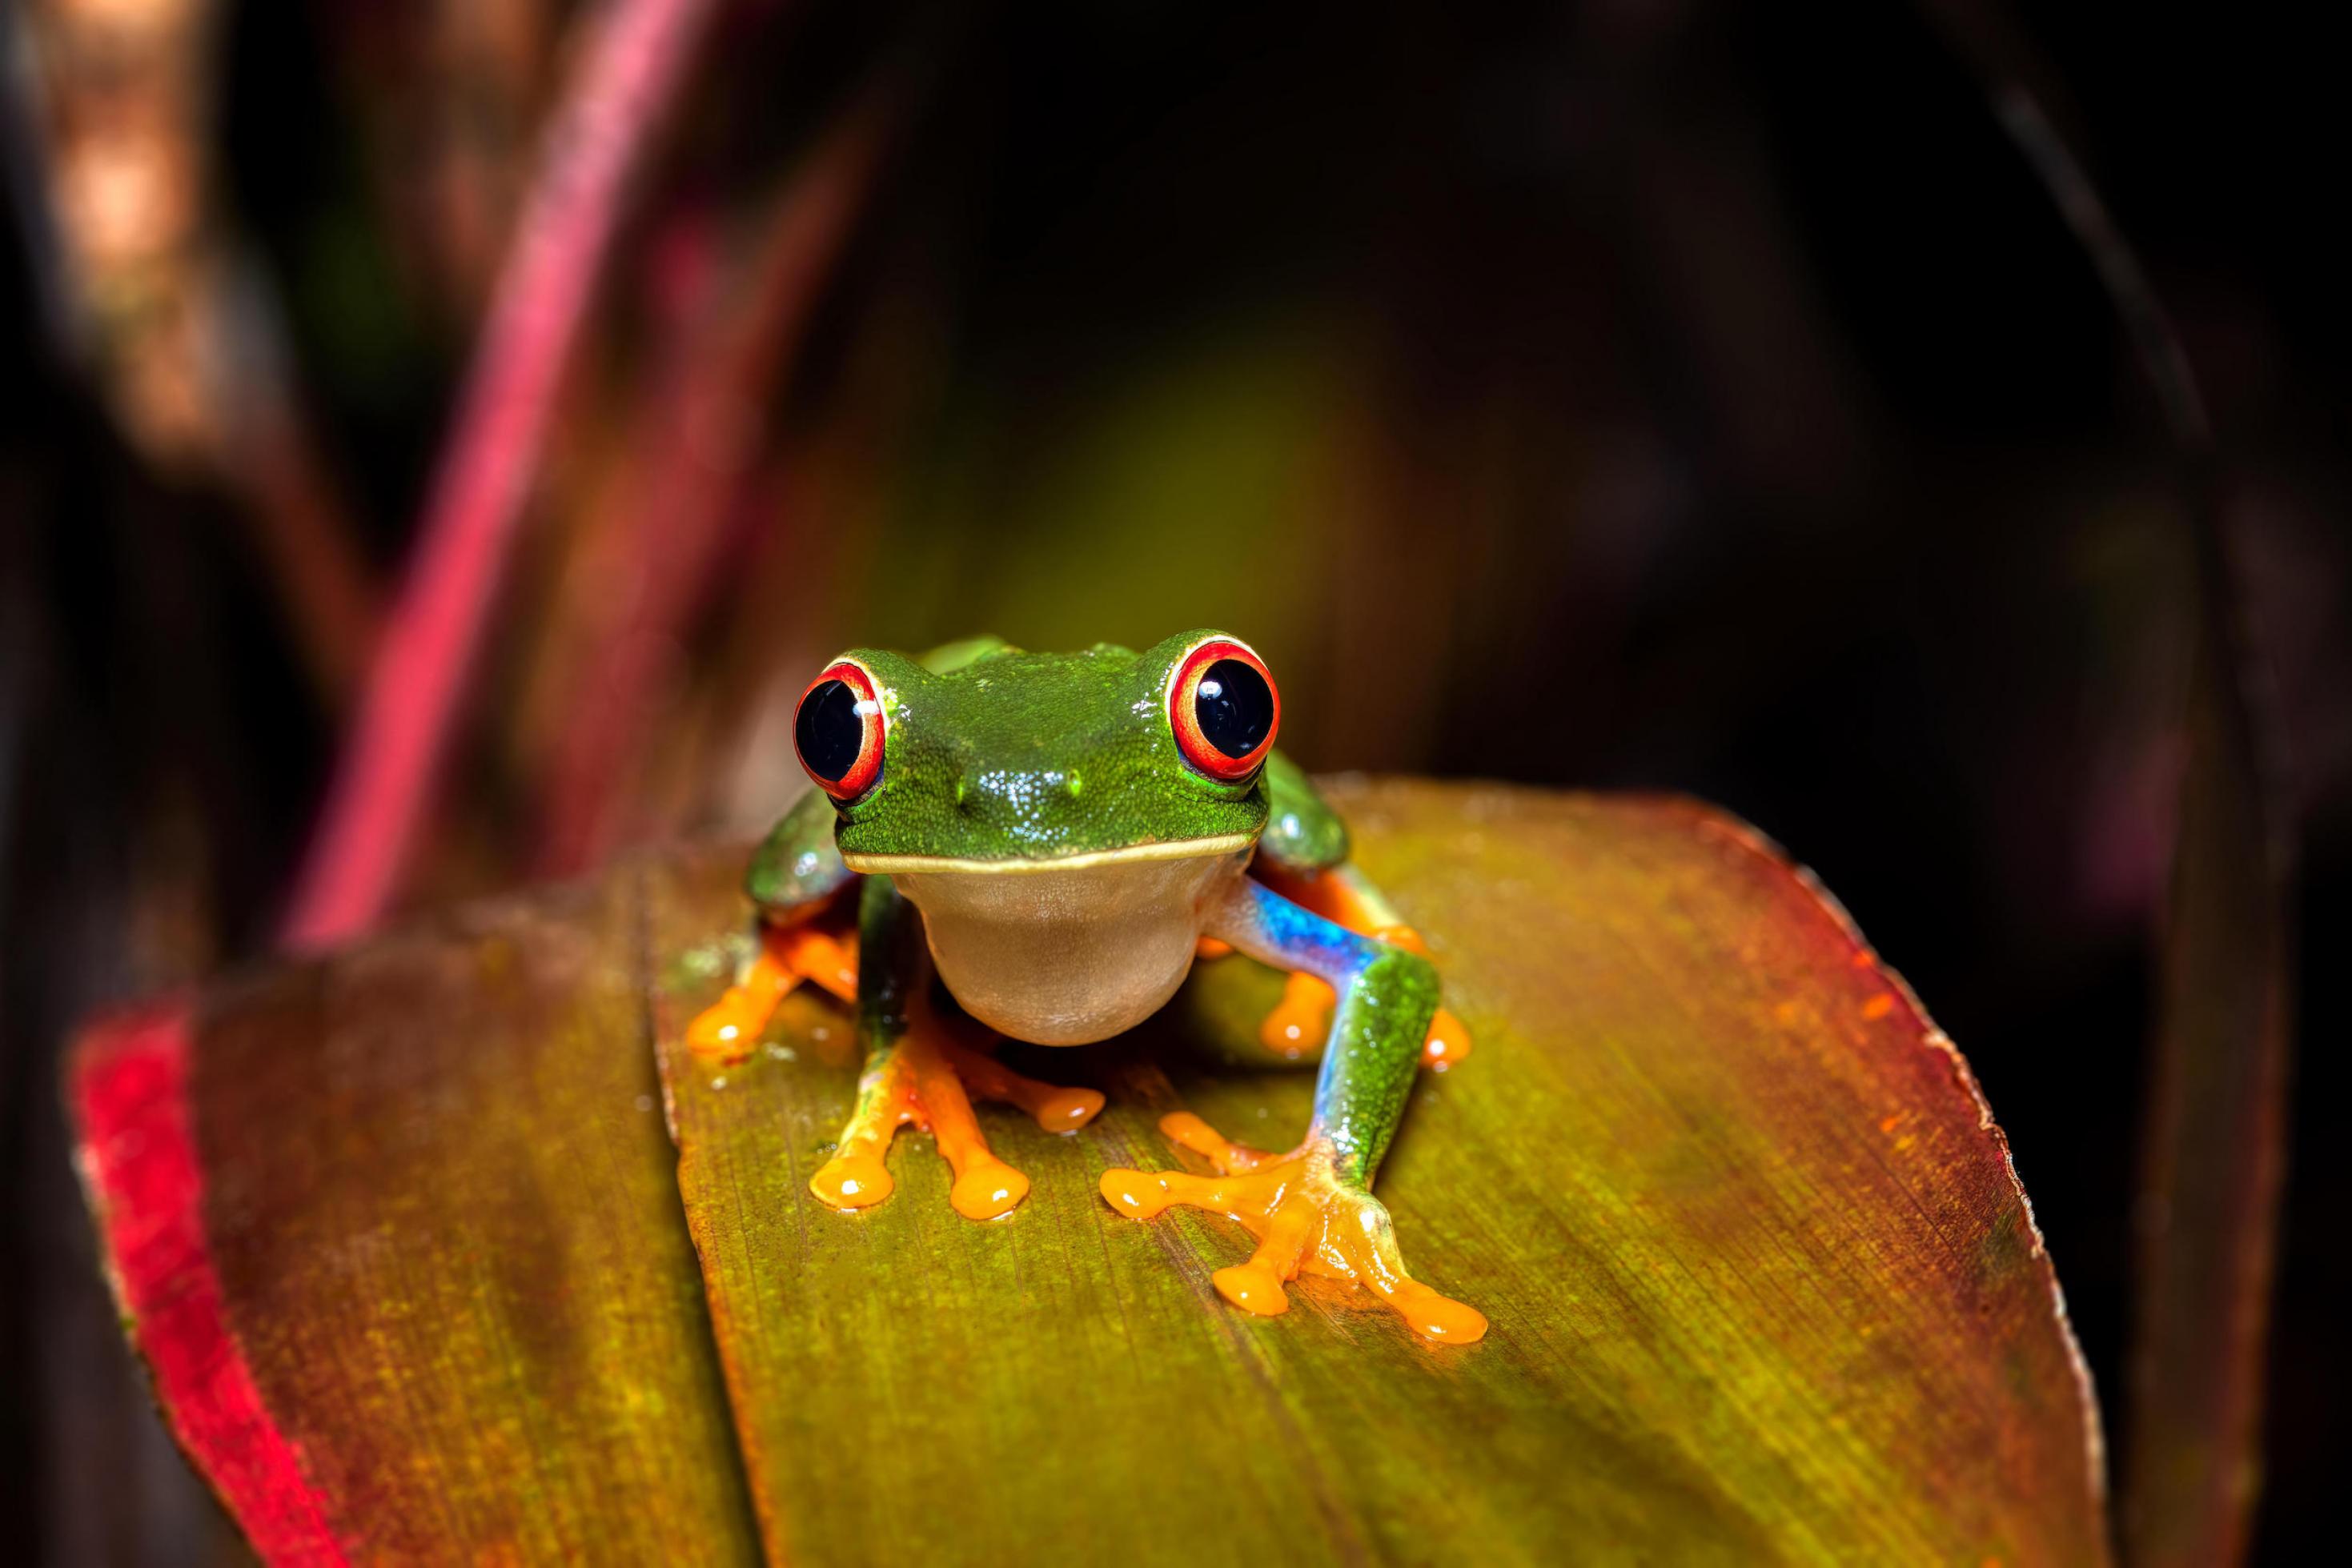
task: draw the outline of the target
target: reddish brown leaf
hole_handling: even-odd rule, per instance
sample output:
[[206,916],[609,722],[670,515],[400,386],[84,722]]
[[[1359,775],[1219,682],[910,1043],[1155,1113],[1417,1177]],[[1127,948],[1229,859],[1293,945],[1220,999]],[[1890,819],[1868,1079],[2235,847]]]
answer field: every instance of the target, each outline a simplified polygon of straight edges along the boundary
[[[984,1112],[998,1149],[1035,1180],[1026,1205],[990,1226],[957,1218],[924,1139],[901,1140],[893,1200],[860,1218],[820,1208],[803,1186],[851,1096],[850,1023],[830,999],[793,998],[754,1059],[722,1074],[679,1060],[677,1035],[743,947],[740,850],[660,860],[253,977],[212,998],[171,1070],[141,1077],[119,1031],[87,1047],[77,1082],[85,1156],[127,1316],[184,1442],[272,1557],[738,1559],[754,1551],[754,1508],[772,1556],[796,1562],[1000,1562],[1009,1557],[1553,1560],[1603,1549],[1642,1559],[2095,1563],[2105,1556],[2095,1417],[2039,1238],[1966,1066],[1808,879],[1738,825],[1689,804],[1400,783],[1340,789],[1365,862],[1433,943],[1478,1051],[1423,1088],[1382,1179],[1413,1264],[1493,1318],[1483,1343],[1433,1349],[1347,1290],[1307,1281],[1286,1318],[1244,1319],[1216,1298],[1205,1276],[1244,1247],[1222,1221],[1128,1222],[1095,1193],[1106,1166],[1167,1161],[1152,1123],[1178,1105],[1277,1146],[1304,1123],[1308,1075],[1268,1067],[1247,1044],[1274,980],[1241,959],[1219,963],[1145,1031],[1103,1047],[1025,1057],[1108,1089],[1111,1108],[1074,1139]],[[158,1128],[185,1181],[134,1180]],[[656,1114],[653,1047],[665,1063],[677,1165]]]
[[657,1030],[682,1155],[680,1172],[753,1487],[772,1548],[789,1561],[992,1560],[1041,1549],[1082,1559],[1556,1560],[1601,1548],[1638,1560],[2087,1563],[2105,1556],[2095,1417],[2046,1259],[1990,1115],[1961,1059],[1804,875],[1735,822],[1686,804],[1397,784],[1344,790],[1363,860],[1433,944],[1478,1052],[1421,1092],[1381,1183],[1416,1270],[1489,1313],[1494,1332],[1477,1347],[1436,1351],[1341,1291],[1302,1288],[1303,1312],[1252,1321],[1221,1303],[1205,1276],[1246,1251],[1236,1228],[1210,1219],[1130,1224],[1095,1194],[1107,1166],[1171,1164],[1153,1122],[1179,1105],[1277,1148],[1304,1125],[1307,1076],[1237,1065],[1269,977],[1236,959],[1212,967],[1167,1019],[1109,1047],[1023,1056],[1041,1075],[1105,1087],[1112,1106],[1074,1140],[983,1111],[997,1150],[1035,1183],[1024,1207],[989,1226],[958,1218],[927,1139],[901,1138],[891,1201],[857,1218],[821,1208],[804,1186],[852,1099],[845,1010],[804,992],[790,1001],[753,1061],[721,1073],[682,1054],[683,1024],[719,988],[731,951],[710,935],[742,919],[732,855],[653,869]]
[[155,1032],[103,1031],[83,1049],[74,1093],[83,1152],[128,1331],[149,1360],[173,1428],[257,1545],[275,1560],[732,1561],[757,1552],[690,1252],[682,1233],[645,1031],[635,908],[616,883],[474,910],[325,960],[278,967],[212,995],[176,1056]]

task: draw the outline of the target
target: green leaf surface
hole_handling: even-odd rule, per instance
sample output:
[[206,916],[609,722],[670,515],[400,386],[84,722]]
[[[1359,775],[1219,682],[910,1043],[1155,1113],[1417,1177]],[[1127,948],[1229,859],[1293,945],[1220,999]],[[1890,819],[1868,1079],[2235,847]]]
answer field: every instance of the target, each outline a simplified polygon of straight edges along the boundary
[[637,861],[593,885],[507,900],[227,986],[145,1057],[93,1032],[76,1078],[83,1156],[132,1340],[151,1355],[173,1427],[257,1541],[287,1561],[780,1560],[805,1563],[1268,1560],[2098,1563],[2105,1552],[2095,1415],[2032,1221],[1966,1066],[1811,881],[1741,826],[1690,803],[1423,784],[1344,782],[1335,789],[1367,867],[1429,939],[1476,1052],[1421,1087],[1381,1181],[1415,1271],[1492,1319],[1483,1343],[1436,1348],[1346,1286],[1302,1280],[1286,1317],[1250,1319],[1217,1298],[1208,1274],[1248,1249],[1237,1226],[1183,1210],[1145,1225],[1115,1215],[1095,1191],[1107,1166],[1173,1165],[1154,1124],[1179,1107],[1259,1145],[1282,1146],[1305,1126],[1312,1073],[1253,1044],[1275,977],[1239,958],[1212,965],[1145,1030],[1098,1048],[1014,1052],[1033,1072],[1106,1089],[1109,1108],[1072,1138],[990,1106],[982,1125],[1035,1186],[1023,1207],[989,1225],[957,1218],[927,1137],[900,1137],[892,1199],[857,1216],[825,1209],[804,1188],[855,1088],[847,1009],[814,992],[792,997],[751,1060],[720,1073],[681,1055],[679,1036],[746,948],[739,849]]
[[693,1060],[679,1040],[740,953],[710,935],[742,918],[732,856],[667,863],[647,872],[656,1028],[680,1172],[749,1474],[772,1553],[793,1562],[989,1562],[1041,1551],[1087,1561],[1600,1560],[2095,1563],[2105,1553],[2095,1417],[2045,1257],[1999,1134],[1960,1058],[1810,880],[1742,827],[1695,805],[1476,788],[1351,784],[1338,791],[1363,862],[1429,940],[1478,1051],[1449,1074],[1426,1078],[1380,1184],[1416,1273],[1493,1320],[1484,1343],[1436,1349],[1349,1289],[1302,1281],[1290,1315],[1256,1321],[1223,1304],[1207,1276],[1249,1250],[1237,1227],[1185,1213],[1140,1226],[1113,1214],[1095,1192],[1107,1166],[1173,1165],[1154,1124],[1181,1107],[1249,1142],[1281,1148],[1304,1130],[1311,1076],[1248,1060],[1271,977],[1237,959],[1208,967],[1174,1008],[1133,1037],[1077,1051],[1015,1051],[1025,1071],[1106,1090],[1110,1108],[1072,1139],[984,1109],[994,1146],[1035,1184],[1022,1209],[986,1226],[957,1218],[927,1138],[900,1137],[891,1200],[855,1217],[821,1207],[804,1186],[852,1102],[847,1009],[806,991],[789,1000],[752,1061],[720,1072]]

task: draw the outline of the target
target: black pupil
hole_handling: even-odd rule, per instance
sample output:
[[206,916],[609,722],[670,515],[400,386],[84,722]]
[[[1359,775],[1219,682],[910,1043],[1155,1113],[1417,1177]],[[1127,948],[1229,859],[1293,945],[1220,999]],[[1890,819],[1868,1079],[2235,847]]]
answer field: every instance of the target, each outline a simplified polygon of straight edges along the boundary
[[1195,716],[1202,736],[1226,756],[1238,758],[1248,755],[1266,738],[1274,720],[1274,696],[1266,679],[1253,665],[1237,659],[1222,659],[1211,664],[1195,687]]
[[811,690],[803,699],[796,715],[795,737],[798,752],[808,770],[830,784],[845,777],[856,763],[865,743],[865,723],[856,708],[858,699],[853,689],[841,680],[826,680]]

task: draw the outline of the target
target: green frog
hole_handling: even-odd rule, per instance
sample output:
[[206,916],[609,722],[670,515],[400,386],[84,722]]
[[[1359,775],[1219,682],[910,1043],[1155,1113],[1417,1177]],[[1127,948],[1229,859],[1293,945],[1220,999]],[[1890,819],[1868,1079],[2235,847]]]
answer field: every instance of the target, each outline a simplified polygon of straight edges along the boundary
[[852,1210],[884,1201],[894,1186],[884,1159],[899,1127],[928,1128],[953,1171],[952,1207],[978,1221],[1007,1215],[1028,1193],[1027,1178],[992,1154],[971,1108],[974,1099],[1015,1104],[1050,1131],[1076,1133],[1102,1108],[1102,1095],[1017,1075],[990,1055],[991,1034],[1056,1047],[1097,1042],[1135,1026],[1170,1000],[1199,956],[1236,950],[1291,975],[1263,1031],[1266,1043],[1292,1057],[1323,1047],[1311,1125],[1297,1147],[1275,1154],[1233,1143],[1188,1113],[1164,1118],[1161,1131],[1214,1172],[1109,1170],[1099,1187],[1111,1207],[1140,1221],[1179,1203],[1229,1215],[1257,1238],[1253,1256],[1212,1276],[1228,1302],[1262,1316],[1287,1310],[1285,1284],[1304,1271],[1367,1286],[1429,1340],[1465,1344],[1484,1335],[1485,1317],[1409,1277],[1372,1180],[1423,1062],[1443,1068],[1468,1049],[1420,939],[1349,858],[1346,827],[1300,769],[1275,749],[1281,698],[1264,660],[1225,632],[1194,630],[1139,653],[1105,643],[1072,654],[1027,653],[990,636],[956,643],[919,658],[860,648],[831,661],[800,698],[793,728],[798,758],[816,787],[782,819],[754,855],[747,878],[761,939],[737,983],[688,1027],[688,1045],[707,1061],[747,1056],[782,996],[808,980],[855,1006],[865,1061],[854,1112],[810,1188],[827,1206]]

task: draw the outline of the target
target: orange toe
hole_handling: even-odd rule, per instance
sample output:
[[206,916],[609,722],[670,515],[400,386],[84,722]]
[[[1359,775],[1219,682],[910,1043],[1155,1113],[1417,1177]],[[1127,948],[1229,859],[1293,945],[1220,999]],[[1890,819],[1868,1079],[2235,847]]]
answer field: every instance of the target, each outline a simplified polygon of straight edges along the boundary
[[1160,1130],[1172,1144],[1205,1157],[1220,1175],[1255,1170],[1277,1156],[1225,1139],[1199,1116],[1188,1112],[1177,1112],[1161,1118]]
[[1170,1200],[1163,1185],[1155,1175],[1128,1168],[1114,1168],[1104,1173],[1098,1183],[1098,1192],[1114,1209],[1132,1219],[1150,1219],[1167,1208]]
[[1415,1332],[1431,1340],[1447,1343],[1472,1343],[1485,1337],[1489,1321],[1474,1308],[1444,1296],[1419,1282],[1407,1280],[1386,1298]]
[[1277,1316],[1288,1311],[1289,1301],[1279,1277],[1272,1270],[1251,1263],[1217,1270],[1212,1276],[1213,1284],[1227,1301],[1256,1316]]
[[859,1208],[878,1204],[889,1197],[895,1185],[880,1156],[870,1153],[857,1152],[835,1155],[819,1169],[810,1182],[810,1190],[821,1200],[837,1208]]
[[791,977],[768,962],[764,955],[749,968],[743,981],[732,987],[689,1022],[685,1034],[686,1045],[698,1058],[715,1065],[736,1065],[749,1057],[782,997],[791,988]]
[[994,1219],[1013,1210],[1030,1191],[1030,1182],[1023,1173],[991,1156],[973,1161],[954,1181],[950,1193],[950,1205],[964,1218],[978,1220]]
[[1034,1119],[1042,1129],[1055,1134],[1076,1132],[1088,1124],[1102,1109],[1106,1103],[1104,1095],[1096,1090],[1078,1088],[1055,1089],[1030,1108]]
[[1294,1060],[1323,1048],[1335,998],[1331,988],[1312,975],[1296,971],[1286,977],[1284,995],[1260,1025],[1260,1042],[1268,1050]]
[[854,938],[844,938],[811,924],[785,926],[764,925],[759,934],[757,949],[738,982],[688,1025],[685,1043],[698,1057],[718,1065],[732,1065],[748,1059],[781,1000],[803,980],[813,981],[845,1000],[855,1000],[856,987],[856,956]]
[[1465,1028],[1449,1009],[1441,1009],[1433,1017],[1423,1047],[1421,1060],[1424,1066],[1437,1071],[1444,1071],[1467,1056],[1472,1050],[1472,1041]]

